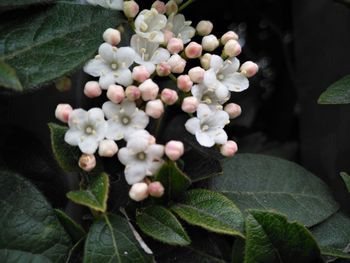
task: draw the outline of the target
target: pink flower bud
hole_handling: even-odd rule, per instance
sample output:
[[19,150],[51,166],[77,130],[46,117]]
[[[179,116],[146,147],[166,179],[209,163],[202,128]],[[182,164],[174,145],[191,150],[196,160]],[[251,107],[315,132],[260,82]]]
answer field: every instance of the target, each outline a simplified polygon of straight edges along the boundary
[[178,88],[184,92],[189,92],[191,89],[193,85],[193,83],[190,78],[189,75],[179,75],[177,79],[177,84]]
[[159,63],[156,67],[156,69],[157,75],[162,77],[167,76],[171,73],[171,66],[166,62],[163,62]]
[[210,35],[203,37],[202,42],[202,44],[203,50],[208,51],[214,51],[219,45],[219,40],[215,37],[217,36],[210,34],[212,35]]
[[157,119],[161,117],[161,116],[164,112],[164,106],[161,100],[159,99],[155,100],[152,100],[147,102],[145,111],[147,115],[155,119]]
[[158,198],[162,197],[164,195],[164,191],[165,191],[164,187],[160,182],[156,181],[157,182],[153,182],[148,185],[148,191],[151,196]]
[[149,138],[149,145],[155,144],[156,142],[156,138],[152,135],[150,135]]
[[220,151],[223,156],[227,157],[231,157],[237,152],[238,148],[236,142],[230,140],[226,142],[226,143],[221,146]]
[[141,92],[138,87],[131,85],[132,86],[128,86],[125,91],[125,96],[126,96],[128,100],[133,101],[134,101],[140,98],[141,96]]
[[78,163],[79,167],[85,171],[89,172],[90,171],[94,168],[95,168],[96,164],[96,159],[94,155],[92,154],[82,154],[80,158]]
[[213,27],[213,24],[209,21],[207,20],[203,20],[201,21],[197,24],[196,28],[198,35],[203,36],[209,35],[212,31]]
[[173,38],[174,35],[173,32],[172,32],[169,30],[165,30],[164,33],[164,44],[167,44],[170,39]]
[[162,90],[161,95],[161,100],[167,105],[172,105],[178,100],[178,96],[177,92],[171,89],[166,88]]
[[126,17],[131,18],[135,18],[139,11],[139,6],[136,2],[132,0],[133,1],[124,1],[124,5],[123,10]]
[[229,57],[234,57],[240,54],[241,52],[241,47],[239,43],[235,40],[230,40],[225,44],[224,49],[224,53]]
[[175,161],[179,159],[184,153],[184,146],[182,142],[180,141],[171,140],[173,141],[169,141],[165,146],[165,153],[166,155],[170,160]]
[[237,104],[233,103],[229,103],[224,107],[224,111],[226,111],[229,115],[230,119],[233,119],[239,116],[240,116],[242,111],[240,106]]
[[133,200],[138,202],[143,200],[147,198],[149,194],[148,190],[148,186],[146,183],[142,182],[138,183],[133,184],[129,191],[129,197]]
[[72,107],[68,104],[58,104],[55,111],[55,117],[59,120],[65,123],[67,123],[69,118],[69,114],[73,111]]
[[145,81],[139,86],[139,90],[141,91],[141,96],[144,101],[154,100],[157,97],[159,89],[158,85],[150,79],[149,79]]
[[204,78],[205,70],[202,68],[198,66],[191,69],[190,69],[188,73],[190,78],[192,82],[197,83],[202,83]]
[[245,76],[249,78],[253,76],[258,72],[259,68],[257,64],[251,61],[246,61],[248,62],[243,63],[240,69],[241,73],[245,75]]
[[99,97],[102,93],[101,87],[97,81],[90,81],[86,83],[84,89],[84,93],[88,98],[92,98]]
[[179,74],[181,74],[184,70],[186,66],[186,61],[177,54],[173,54],[169,59],[167,62],[170,66],[171,68],[171,72]]
[[176,54],[183,50],[184,47],[182,39],[176,38],[172,38],[168,41],[167,48],[168,49],[170,53],[175,54]]
[[194,97],[186,97],[183,101],[182,106],[182,110],[187,113],[194,113],[197,109],[199,104],[198,100]]
[[133,68],[132,77],[135,81],[137,81],[141,83],[148,79],[150,76],[150,74],[145,66],[141,65],[137,66],[136,66]]
[[224,46],[229,40],[236,40],[236,42],[239,38],[238,36],[235,32],[231,31],[229,31],[225,33],[221,38],[221,42]]
[[202,46],[199,44],[195,42],[190,42],[185,49],[185,53],[187,57],[191,59],[200,57],[202,53]]
[[211,58],[211,54],[207,53],[203,55],[200,59],[201,65],[203,69],[208,70],[210,68]]
[[109,86],[107,92],[107,98],[114,103],[118,104],[118,103],[122,102],[125,96],[124,89],[122,86],[113,84]]
[[157,1],[159,0],[155,1],[152,5],[152,8],[155,8],[158,12],[160,14],[164,14],[166,12],[165,3],[161,1]]
[[174,13],[177,13],[178,9],[178,5],[177,4],[174,0],[171,0],[167,2],[165,6],[166,10],[166,13],[168,16]]
[[118,45],[120,43],[121,39],[121,35],[119,30],[111,28],[109,28],[104,31],[103,36],[104,41],[114,46]]
[[98,152],[99,156],[104,157],[111,157],[115,155],[118,151],[118,147],[114,140],[109,140],[105,139],[107,140],[103,140],[99,143],[99,147]]

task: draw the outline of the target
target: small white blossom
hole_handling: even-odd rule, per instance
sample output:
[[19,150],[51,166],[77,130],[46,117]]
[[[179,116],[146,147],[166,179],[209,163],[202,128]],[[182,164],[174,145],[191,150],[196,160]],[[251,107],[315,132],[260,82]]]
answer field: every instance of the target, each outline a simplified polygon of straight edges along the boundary
[[122,47],[118,49],[107,43],[103,43],[99,49],[99,54],[93,59],[88,62],[84,67],[84,71],[89,74],[95,77],[99,77],[99,83],[102,89],[108,89],[109,86],[116,83],[127,86],[132,84],[132,77],[131,72],[129,68],[134,61],[135,57],[135,52],[132,48],[128,47]]
[[146,10],[141,11],[135,20],[135,29],[136,33],[142,37],[147,39],[152,42],[163,43],[164,41],[164,33],[161,31],[165,28],[167,21],[166,16],[162,14],[159,14],[157,10],[153,8],[150,10],[144,9]]
[[146,67],[149,73],[152,74],[155,70],[157,64],[167,61],[170,57],[170,55],[169,51],[163,48],[159,47],[159,43],[154,42],[150,42],[148,39],[141,37],[138,35],[133,35],[130,42],[131,47],[136,51],[135,60],[135,62]]
[[[139,131],[132,134],[127,143],[127,146],[119,150],[118,157],[121,163],[125,165],[125,171],[124,169],[125,176],[127,183],[131,185],[139,182],[143,180],[146,176],[150,176],[157,172],[160,168],[163,162],[162,157],[164,154],[164,145],[144,143],[151,140],[145,136],[145,131]],[[152,136],[148,134],[150,138]]]
[[101,6],[105,8],[117,10],[123,10],[123,0],[87,0],[87,2],[93,5],[97,5]]
[[120,140],[124,138],[126,139],[134,132],[138,130],[143,129],[147,126],[149,122],[149,118],[144,111],[138,109],[134,102],[125,99],[121,104],[116,104],[110,101],[105,102],[102,107],[103,111],[105,115],[108,120],[108,129],[106,133],[106,138],[113,140]]
[[192,22],[190,21],[186,21],[184,15],[180,14],[173,14],[168,17],[168,19],[166,29],[172,32],[173,32],[175,38],[179,38],[182,39],[183,43],[186,44],[191,41],[191,38],[195,35],[196,29],[191,26],[190,26]]
[[105,121],[103,111],[99,108],[93,108],[88,111],[81,109],[76,109],[70,113],[68,122],[69,128],[65,135],[65,141],[69,144],[73,146],[78,146],[83,153],[88,154],[93,154],[97,149],[100,141],[104,139],[107,128],[107,122]]
[[222,105],[227,101],[228,101],[230,97],[230,93],[226,98],[222,99],[219,99],[216,94],[214,90],[209,88],[203,84],[197,84],[192,87],[191,92],[194,97],[201,103],[206,104],[212,109],[222,109]]
[[212,111],[208,106],[204,104],[199,104],[197,111],[197,117],[190,118],[185,124],[186,130],[195,136],[199,144],[206,147],[211,147],[216,144],[223,144],[227,142],[227,135],[223,128],[227,124],[229,123],[229,118],[228,114],[224,111],[220,110],[216,111]]

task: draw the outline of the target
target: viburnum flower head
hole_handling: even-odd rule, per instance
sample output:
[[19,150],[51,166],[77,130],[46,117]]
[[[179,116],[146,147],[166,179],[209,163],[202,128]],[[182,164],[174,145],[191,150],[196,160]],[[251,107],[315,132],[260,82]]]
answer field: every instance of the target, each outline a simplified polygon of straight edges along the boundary
[[107,119],[108,127],[107,131],[105,135],[107,139],[114,140],[120,140],[124,138],[126,139],[133,133],[139,130],[143,129],[147,126],[149,122],[149,118],[144,111],[138,109],[135,103],[126,99],[120,104],[116,104],[110,101],[105,102],[102,107],[104,113]]
[[[125,176],[127,183],[131,185],[142,181],[146,176],[150,176],[157,172],[161,166],[163,162],[162,157],[164,154],[164,146],[157,144],[145,144],[145,131],[139,131],[132,134],[127,142],[127,146],[119,150],[118,157],[121,163],[125,165],[125,171],[124,169]],[[151,140],[148,137],[147,140]],[[151,135],[148,134],[150,138]]]
[[68,131],[66,132],[64,140],[69,144],[73,146],[78,146],[83,153],[88,154],[93,154],[97,149],[100,141],[104,139],[107,128],[107,122],[105,121],[103,111],[99,108],[93,108],[88,111],[81,109],[76,109],[72,111],[69,115],[68,125],[69,127]]
[[101,6],[105,8],[117,10],[123,10],[123,4],[124,0],[87,0],[87,2],[93,5],[97,5]]
[[185,127],[187,131],[196,136],[196,140],[197,140],[199,144],[205,147],[211,147],[217,144],[221,145],[227,143],[227,135],[223,128],[227,124],[229,123],[229,118],[228,114],[224,111],[220,110],[212,111],[209,106],[204,104],[200,104],[197,109],[197,116],[190,119],[185,123]]
[[162,14],[159,14],[157,10],[154,7],[150,10],[144,9],[146,10],[141,11],[135,20],[135,30],[138,35],[142,37],[147,39],[152,42],[163,43],[164,41],[164,35],[162,31],[165,27],[167,22],[166,16]]
[[191,26],[190,26],[192,22],[190,21],[186,21],[184,15],[180,14],[173,14],[168,17],[166,28],[166,29],[172,32],[173,33],[173,37],[177,38],[182,39],[184,45],[191,41],[192,38],[195,34],[196,30]]
[[135,52],[132,48],[128,47],[122,47],[118,49],[107,43],[103,43],[99,48],[99,54],[93,59],[88,62],[84,67],[84,71],[89,74],[95,77],[99,77],[99,83],[102,89],[108,89],[109,86],[116,83],[125,86],[129,86],[132,82],[132,77],[131,72],[129,68],[133,63],[135,58]]

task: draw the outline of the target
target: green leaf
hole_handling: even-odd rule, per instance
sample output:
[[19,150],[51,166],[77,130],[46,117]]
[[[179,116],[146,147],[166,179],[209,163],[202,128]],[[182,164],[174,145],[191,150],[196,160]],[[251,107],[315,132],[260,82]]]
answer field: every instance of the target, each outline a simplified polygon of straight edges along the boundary
[[307,226],[312,226],[324,220],[337,211],[339,206],[333,198],[327,186],[318,178],[297,164],[281,159],[273,157],[255,154],[240,154],[223,162],[224,172],[223,176],[212,178],[211,183],[211,188],[224,194],[236,204],[244,213],[246,209],[253,209],[266,210],[273,209],[286,215],[289,220],[295,220]]
[[83,263],[97,262],[102,263],[108,262],[121,263],[140,263],[153,262],[152,256],[147,254],[142,250],[131,229],[127,221],[123,218],[117,215],[109,214],[111,215],[105,215],[91,226],[85,245]]
[[65,213],[62,210],[56,209],[54,210],[61,224],[72,239],[74,243],[78,242],[86,236],[86,233],[84,229],[71,218]]
[[190,239],[181,224],[171,212],[165,208],[161,206],[151,206],[144,209],[137,210],[136,221],[137,224],[144,233],[154,238],[155,239],[168,244],[175,245],[185,246],[190,244]]
[[236,238],[234,242],[234,243],[232,251],[232,263],[239,263],[244,262],[244,256],[245,244],[245,240],[244,240],[240,238]]
[[13,18],[0,25],[0,59],[12,66],[16,71],[19,78],[23,86],[24,90],[30,90],[67,74],[81,67],[86,61],[94,56],[99,46],[103,41],[102,34],[106,28],[115,27],[125,21],[124,17],[121,12],[106,9],[89,5],[82,5],[74,3],[60,2],[48,8],[32,14],[31,16],[13,16]]
[[[16,250],[44,256],[55,262],[64,262],[72,245],[71,241],[68,235],[60,224],[53,210],[49,204],[37,189],[30,183],[16,174],[6,171],[1,171],[0,174],[0,232],[0,249]],[[8,257],[12,258],[13,254]]]
[[196,189],[187,192],[183,200],[171,207],[172,210],[181,218],[187,222],[194,225],[200,226],[208,230],[219,233],[239,236],[243,237],[242,231],[244,222],[243,215],[233,202],[221,194],[207,190],[201,189]]
[[298,263],[323,262],[321,258],[320,251],[315,240],[313,238],[309,231],[302,225],[296,222],[289,223],[286,217],[275,213],[264,211],[251,210],[249,215],[246,220],[246,234],[245,257],[245,262],[249,263],[260,262],[258,263],[266,262],[271,263],[276,262],[291,263],[293,262]]
[[109,190],[109,178],[107,174],[103,173],[91,177],[91,181],[87,189],[76,191],[72,191],[67,193],[67,197],[74,202],[88,207],[94,210],[99,211],[103,213],[107,211],[107,202]]
[[18,250],[6,249],[0,249],[0,254],[1,262],[6,263],[18,263],[16,262],[25,263],[50,263],[53,262],[46,257],[42,255],[32,253]]
[[350,75],[347,75],[330,86],[327,90],[322,93],[318,100],[319,105],[320,104],[346,104],[350,103]]
[[64,137],[66,132],[68,128],[64,126],[58,125],[54,123],[49,123],[50,132],[51,136],[51,144],[54,155],[57,161],[63,170],[68,172],[79,171],[80,169],[78,165],[78,162],[81,154],[78,148],[71,146],[64,141]]
[[18,78],[15,70],[9,65],[0,60],[0,87],[2,87],[10,89],[17,91],[21,91],[23,88]]
[[12,9],[17,8],[34,4],[46,4],[54,2],[53,0],[44,0],[46,1],[40,0],[1,0],[0,3],[0,11],[1,9],[1,8],[5,8]]
[[350,259],[350,254],[344,252],[338,249],[329,247],[320,247],[322,255],[327,256],[339,258],[344,259]]
[[158,172],[154,177],[155,182],[156,181],[160,181],[163,185],[165,189],[164,197],[165,196],[166,196],[168,200],[172,200],[180,195],[190,186],[191,182],[191,181],[178,167],[175,162],[171,161],[166,161],[162,166]]
[[345,172],[340,172],[340,175],[344,182],[346,186],[348,192],[350,193],[350,176]]

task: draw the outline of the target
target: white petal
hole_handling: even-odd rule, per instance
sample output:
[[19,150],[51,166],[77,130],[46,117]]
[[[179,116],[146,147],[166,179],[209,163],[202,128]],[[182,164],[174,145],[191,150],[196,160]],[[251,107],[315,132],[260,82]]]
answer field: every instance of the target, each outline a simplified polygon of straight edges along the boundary
[[68,123],[69,127],[77,129],[82,129],[85,127],[83,127],[88,120],[88,115],[86,111],[82,109],[75,109],[69,114],[69,118]]
[[80,140],[80,138],[83,134],[81,130],[69,129],[65,134],[64,141],[73,146],[77,146]]
[[217,129],[213,135],[214,136],[214,140],[216,144],[220,144],[221,145],[226,143],[228,139],[228,137],[226,133],[223,129]]
[[197,109],[197,116],[201,121],[204,117],[205,118],[211,115],[212,113],[212,112],[209,106],[205,104],[201,104],[203,103],[199,104],[198,108]]
[[136,153],[141,152],[146,150],[149,145],[150,134],[146,131],[144,130],[140,130],[138,131],[130,134],[130,135],[127,142],[127,146],[132,152]]
[[167,61],[170,57],[170,54],[168,50],[163,48],[158,48],[154,53],[150,60],[153,64],[159,64],[159,63]]
[[114,60],[115,51],[113,50],[113,46],[108,43],[104,43],[100,45],[99,50],[98,52],[102,59],[108,63],[112,63]]
[[110,0],[106,2],[109,2],[108,5],[111,9],[118,10],[123,10],[123,2],[125,1],[121,0]]
[[153,74],[156,68],[156,66],[151,62],[147,62],[141,61],[143,62],[139,63],[140,64],[146,67],[146,68],[150,75]]
[[146,151],[146,152],[148,156],[151,160],[157,160],[161,159],[161,158],[164,154],[164,146],[159,144],[154,144],[150,145]]
[[147,165],[147,175],[150,176],[155,174],[161,167],[164,162],[163,160],[154,160],[156,161],[148,162]]
[[218,80],[217,79],[216,74],[214,69],[210,69],[205,72],[203,80],[203,84],[209,88],[214,89],[216,88]]
[[92,76],[97,77],[104,73],[110,72],[111,70],[109,66],[100,58],[96,58],[89,61],[87,63],[84,67],[84,72]]
[[109,101],[108,101],[103,104],[102,109],[107,119],[110,119],[117,115],[119,115],[120,110],[121,106],[118,104],[114,104],[113,102]]
[[88,120],[91,122],[98,122],[104,120],[104,114],[102,110],[102,109],[95,107],[96,108],[92,108],[87,112],[88,116]]
[[94,137],[88,136],[81,140],[78,145],[81,151],[86,154],[94,154],[98,147],[98,142]]
[[132,117],[132,127],[139,129],[145,129],[147,126],[149,122],[149,117],[144,111],[140,110],[139,109]]
[[194,36],[196,31],[193,27],[189,26],[187,26],[182,30],[181,30],[180,34],[180,38],[182,39],[184,44],[186,44],[191,41],[191,40]]
[[126,166],[124,172],[125,174],[125,178],[128,184],[131,185],[137,183],[141,181],[145,178],[146,174],[146,168],[147,170],[146,164],[143,164],[139,162],[136,162],[136,163],[129,165]]
[[206,119],[206,123],[211,127],[216,128],[222,128],[227,124],[229,123],[229,117],[228,113],[222,110],[217,110],[219,111],[216,111]]
[[120,140],[124,138],[124,132],[125,130],[124,125],[122,125],[119,121],[119,119],[111,119],[107,121],[108,126],[107,129],[107,130],[105,133],[105,137],[108,139],[112,140],[116,140],[116,141]]
[[188,120],[187,120],[185,124],[185,127],[187,131],[194,135],[196,132],[200,130],[200,120],[197,118],[192,118]]
[[191,89],[191,92],[194,97],[197,98],[198,101],[201,101],[205,90],[207,88],[204,85],[200,84],[195,84],[197,85],[193,85]]
[[135,58],[135,52],[132,48],[128,47],[122,47],[117,50],[115,57],[118,62],[119,66],[122,67],[126,68],[130,67],[133,63]]
[[224,68],[223,68],[222,72],[224,75],[231,74],[235,72],[239,69],[240,65],[240,61],[235,57],[232,58],[228,59],[227,59],[224,64]]
[[128,165],[130,163],[134,160],[134,156],[130,154],[128,149],[125,147],[123,148],[121,148],[118,152],[118,158],[120,162],[124,165]]
[[205,147],[212,147],[215,143],[214,139],[210,136],[207,132],[197,131],[195,135],[197,140],[199,144]]
[[102,89],[107,90],[110,85],[115,84],[115,79],[114,75],[112,71],[108,72],[107,74],[101,75],[99,79],[99,83]]
[[230,91],[239,92],[241,92],[249,88],[249,82],[248,80],[244,75],[237,72],[231,75],[223,81],[223,84],[227,86]]
[[230,93],[228,89],[228,87],[227,87],[220,82],[217,82],[216,88],[215,90],[215,94],[219,100],[223,100],[227,99],[230,95]]
[[131,117],[137,110],[136,103],[128,100],[124,100],[120,105],[121,107],[120,114],[129,116]]
[[132,75],[131,71],[127,68],[119,68],[114,74],[114,76],[115,82],[121,85],[126,87],[132,84],[133,80],[132,79]]
[[224,65],[223,61],[221,57],[217,55],[212,55],[210,61],[210,68],[214,69],[216,71],[220,70],[223,66]]

